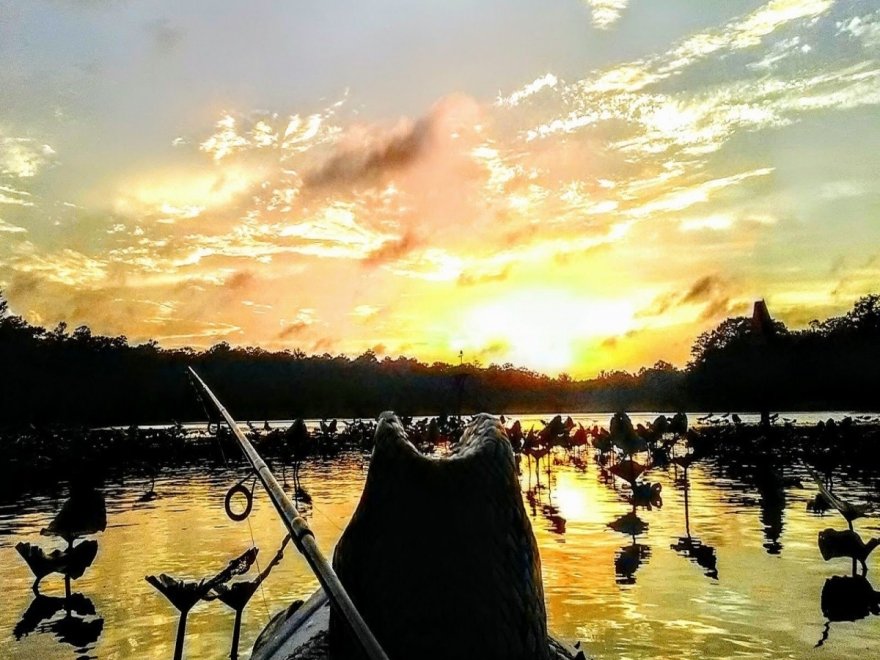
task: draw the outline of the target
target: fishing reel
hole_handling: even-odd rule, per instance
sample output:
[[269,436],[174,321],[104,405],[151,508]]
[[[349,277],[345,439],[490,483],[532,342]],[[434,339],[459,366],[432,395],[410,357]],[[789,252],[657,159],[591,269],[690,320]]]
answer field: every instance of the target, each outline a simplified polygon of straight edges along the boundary
[[[230,519],[236,522],[244,521],[251,513],[253,505],[253,491],[256,480],[256,475],[254,475],[250,488],[243,484],[250,477],[246,477],[230,488],[225,497],[225,512]],[[237,512],[232,508],[233,500],[237,494],[243,495],[245,500],[245,505],[243,510]]]

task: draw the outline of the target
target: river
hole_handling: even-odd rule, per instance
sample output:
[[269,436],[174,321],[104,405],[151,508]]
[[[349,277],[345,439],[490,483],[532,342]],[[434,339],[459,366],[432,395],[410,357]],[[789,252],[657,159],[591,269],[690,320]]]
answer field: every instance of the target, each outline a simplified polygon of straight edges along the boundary
[[[580,644],[594,658],[833,658],[880,657],[880,616],[828,623],[820,603],[826,579],[851,572],[848,559],[823,561],[815,542],[820,529],[846,527],[836,511],[820,516],[806,510],[817,489],[797,466],[784,469],[784,481],[769,487],[765,481],[738,476],[709,460],[691,467],[688,497],[691,547],[714,549],[717,573],[689,558],[680,541],[686,534],[684,488],[673,468],[649,471],[648,479],[662,484],[663,507],[637,513],[647,528],[635,538],[608,526],[630,511],[621,485],[607,482],[588,453],[580,466],[572,465],[560,452],[548,488],[526,497],[529,475],[522,475],[524,495],[541,552],[549,625],[557,636]],[[284,537],[282,527],[267,497],[259,490],[248,522],[235,523],[224,515],[225,490],[243,476],[243,469],[202,467],[164,471],[156,481],[157,500],[141,502],[146,484],[135,478],[105,484],[109,527],[97,537],[100,549],[94,564],[73,587],[91,601],[94,611],[76,625],[66,625],[63,610],[20,638],[23,616],[32,604],[31,574],[13,547],[22,539],[50,547],[54,540],[38,535],[63,501],[63,487],[56,495],[37,494],[0,506],[0,579],[5,595],[0,614],[0,658],[171,657],[178,613],[143,577],[160,573],[197,578],[212,575],[254,542],[261,550],[260,559],[267,563]],[[330,459],[311,459],[302,467],[301,480],[313,498],[305,512],[322,548],[329,556],[356,504],[367,472],[368,458],[355,452]],[[241,646],[243,658],[270,615],[296,598],[306,598],[318,585],[295,550],[290,548],[244,613]],[[198,604],[189,617],[185,651],[190,658],[227,658],[234,614],[219,602]],[[856,501],[867,501],[877,492],[875,483],[839,477],[836,491]],[[878,520],[869,517],[855,522],[863,538],[880,535]],[[56,574],[43,581],[44,594],[63,596],[63,584]],[[585,415],[583,421],[607,422],[607,417]],[[532,416],[522,416],[526,429]]]

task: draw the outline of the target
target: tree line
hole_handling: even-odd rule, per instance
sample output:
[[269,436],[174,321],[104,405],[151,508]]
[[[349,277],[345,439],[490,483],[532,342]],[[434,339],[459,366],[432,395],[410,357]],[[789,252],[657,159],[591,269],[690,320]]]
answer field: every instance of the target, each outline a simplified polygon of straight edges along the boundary
[[790,330],[776,321],[768,332],[757,333],[752,317],[729,318],[696,339],[689,364],[683,370],[663,361],[635,372],[617,371],[603,372],[593,379],[577,380],[563,374],[556,378],[512,365],[428,364],[406,357],[380,359],[370,351],[354,358],[338,355],[306,355],[299,350],[269,351],[256,347],[235,347],[223,342],[205,350],[161,348],[155,340],[132,346],[125,337],[96,336],[84,325],[71,331],[63,322],[52,330],[33,325],[11,312],[0,294],[0,425],[59,423],[93,425],[161,423],[205,419],[205,413],[186,374],[188,365],[196,368],[235,415],[244,420],[285,419],[300,417],[372,417],[389,408],[404,414],[464,414],[478,411],[517,412],[648,410],[877,409],[880,386],[880,294],[862,297],[846,315],[812,323],[806,330]]

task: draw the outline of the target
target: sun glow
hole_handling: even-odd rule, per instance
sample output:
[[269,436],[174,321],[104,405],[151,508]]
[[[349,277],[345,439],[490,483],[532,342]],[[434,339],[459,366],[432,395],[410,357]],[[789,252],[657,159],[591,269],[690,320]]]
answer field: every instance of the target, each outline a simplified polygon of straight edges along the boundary
[[197,174],[178,172],[172,173],[160,173],[126,185],[126,194],[116,201],[116,211],[124,213],[138,213],[151,212],[172,217],[185,218],[195,217],[207,208],[226,207],[248,190],[254,180],[255,173],[238,168],[227,168],[219,172],[206,174],[201,173]]
[[582,475],[565,472],[561,472],[556,475],[556,483],[553,490],[553,494],[560,513],[568,522],[580,524],[586,523],[599,525],[603,525],[608,521],[602,517],[604,513],[601,503],[603,499],[599,484],[594,480],[584,479]]
[[[17,102],[0,108],[0,286],[11,310],[46,324],[88,325],[95,333],[205,348],[218,341],[320,354],[403,356],[425,361],[503,363],[588,379],[601,370],[635,370],[661,359],[682,367],[696,338],[762,296],[790,327],[844,312],[880,281],[878,198],[876,130],[880,99],[880,14],[866,3],[819,0],[758,0],[748,3],[664,3],[664,28],[645,44],[642,32],[657,11],[629,0],[581,0],[562,9],[598,38],[584,41],[581,29],[557,31],[558,45],[537,39],[527,10],[496,31],[466,30],[465,42],[430,65],[451,68],[424,84],[389,86],[388,81],[425,78],[423,44],[378,64],[368,77],[333,56],[291,88],[289,66],[262,66],[282,52],[291,66],[308,68],[325,45],[301,35],[337,33],[336,13],[318,11],[301,20],[291,2],[254,14],[241,5],[220,23],[194,19],[198,12],[164,12],[162,0],[127,20],[120,14],[119,30],[93,30],[86,41],[53,30],[78,3],[9,1],[18,17],[0,82]],[[487,34],[495,49],[529,42],[533,61],[514,56],[484,72],[467,54],[484,48]],[[260,14],[290,30],[244,30],[230,43],[215,36],[233,17],[250,25]],[[358,52],[384,53],[386,35],[379,30],[358,31]],[[139,62],[118,77],[118,39],[130,44]],[[143,25],[165,25],[161,40]],[[447,3],[451,17],[468,3]]]
[[510,362],[549,372],[561,372],[578,366],[578,357],[590,343],[600,338],[622,334],[633,328],[635,310],[627,301],[596,300],[580,297],[569,292],[544,288],[512,292],[490,302],[475,305],[462,316],[459,333],[454,337],[450,348],[485,355],[485,361],[498,362]]

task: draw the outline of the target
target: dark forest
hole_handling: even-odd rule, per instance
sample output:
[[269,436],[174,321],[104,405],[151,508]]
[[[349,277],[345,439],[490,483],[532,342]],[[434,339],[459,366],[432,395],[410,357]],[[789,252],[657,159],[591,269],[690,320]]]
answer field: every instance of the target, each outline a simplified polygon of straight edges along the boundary
[[405,357],[380,359],[370,351],[354,358],[328,355],[306,355],[298,350],[271,352],[255,347],[234,347],[222,342],[206,350],[161,348],[155,341],[132,346],[125,337],[96,336],[85,325],[70,331],[64,322],[51,330],[33,326],[9,310],[7,302],[0,296],[0,420],[7,426],[48,423],[93,425],[161,423],[205,418],[187,377],[186,366],[195,367],[241,420],[288,419],[298,417],[371,417],[388,408],[406,414],[468,413],[483,410],[501,412],[651,410],[811,410],[834,409],[877,410],[880,387],[880,294],[860,298],[846,315],[813,322],[804,330],[791,330],[771,319],[760,302],[753,317],[730,317],[695,340],[691,360],[683,370],[662,361],[634,372],[610,371],[588,380],[575,380],[563,374],[555,378],[511,365],[427,364]]

